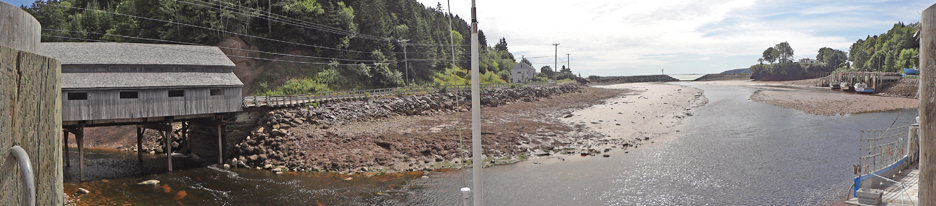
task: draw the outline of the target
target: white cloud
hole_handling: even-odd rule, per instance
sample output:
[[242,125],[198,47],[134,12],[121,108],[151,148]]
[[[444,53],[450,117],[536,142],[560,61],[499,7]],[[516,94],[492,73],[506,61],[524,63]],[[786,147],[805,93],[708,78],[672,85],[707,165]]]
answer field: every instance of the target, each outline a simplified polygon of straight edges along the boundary
[[[518,56],[554,56],[554,43],[559,43],[558,52],[560,58],[571,52],[573,70],[588,75],[634,75],[657,71],[661,68],[678,73],[713,73],[752,65],[764,49],[783,41],[789,42],[796,52],[795,58],[814,57],[817,50],[822,47],[845,49],[858,38],[883,32],[898,21],[918,21],[918,15],[913,9],[920,11],[928,4],[922,1],[900,2],[819,2],[732,0],[677,0],[629,1],[607,0],[573,1],[535,1],[525,0],[493,1],[477,0],[479,28],[485,31],[489,44],[502,37],[506,38],[511,52]],[[466,20],[470,20],[470,4],[466,1],[453,2],[452,10]],[[678,68],[678,61],[703,61],[720,63],[699,65],[692,68]],[[536,67],[552,64],[553,58],[532,60]],[[438,0],[418,0],[424,4],[434,6]],[[737,56],[753,56],[749,61]]]

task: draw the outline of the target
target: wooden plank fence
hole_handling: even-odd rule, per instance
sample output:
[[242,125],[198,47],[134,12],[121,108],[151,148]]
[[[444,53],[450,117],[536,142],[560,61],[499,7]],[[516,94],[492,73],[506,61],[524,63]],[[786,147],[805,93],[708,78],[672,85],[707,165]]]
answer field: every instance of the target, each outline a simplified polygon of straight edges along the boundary
[[[372,98],[392,96],[407,96],[423,94],[427,94],[444,90],[447,91],[455,91],[470,90],[470,85],[451,85],[453,86],[433,87],[404,87],[362,90],[340,91],[322,92],[310,94],[279,96],[250,96],[244,97],[244,108],[257,107],[295,107],[304,105],[308,103],[323,101],[345,100],[365,98]],[[512,84],[482,84],[482,89],[508,88]],[[519,85],[526,86],[536,86],[551,85],[548,83],[528,83]]]

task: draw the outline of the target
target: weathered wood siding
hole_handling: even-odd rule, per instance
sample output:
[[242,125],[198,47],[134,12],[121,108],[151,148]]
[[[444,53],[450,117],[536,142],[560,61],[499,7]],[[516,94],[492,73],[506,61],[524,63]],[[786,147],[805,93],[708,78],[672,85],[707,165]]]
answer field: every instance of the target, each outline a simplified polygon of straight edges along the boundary
[[[21,205],[23,189],[19,167],[11,154],[11,147],[18,144],[28,153],[32,166],[35,179],[36,193],[36,205],[64,205],[63,181],[61,120],[60,77],[61,67],[59,61],[32,53],[16,50],[9,47],[0,45],[0,205]],[[8,28],[0,27],[0,32]],[[0,7],[8,5],[0,4]]]
[[[189,115],[234,112],[241,111],[243,102],[241,94],[242,87],[224,87],[222,88],[202,88],[166,89],[121,90],[117,89],[99,90],[68,90],[61,92],[63,121],[123,119]],[[87,92],[88,100],[68,100],[68,92]],[[138,98],[120,99],[120,92],[133,91],[138,92]],[[168,97],[168,90],[184,90],[184,97]],[[210,89],[223,89],[223,95],[210,96]]]

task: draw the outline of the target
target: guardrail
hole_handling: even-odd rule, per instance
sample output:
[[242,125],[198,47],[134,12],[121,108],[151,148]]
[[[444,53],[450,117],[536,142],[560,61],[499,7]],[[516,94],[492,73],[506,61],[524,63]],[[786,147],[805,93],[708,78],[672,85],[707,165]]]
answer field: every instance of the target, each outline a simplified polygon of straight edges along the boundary
[[851,195],[856,197],[858,189],[875,185],[882,181],[888,179],[880,177],[892,176],[910,165],[916,164],[919,159],[919,124],[911,124],[899,127],[881,130],[861,130],[861,134],[859,144],[861,153],[859,156],[859,165],[856,166],[855,171],[859,176],[855,177]]
[[23,205],[35,206],[36,198],[36,194],[35,179],[33,175],[33,170],[30,161],[29,157],[25,150],[19,146],[13,146],[11,152],[12,154],[19,164],[22,177],[23,193]]
[[[399,96],[407,96],[421,94],[426,94],[443,90],[448,91],[453,91],[470,90],[470,85],[449,85],[447,86],[425,87],[403,87],[362,90],[340,91],[321,92],[317,93],[297,95],[277,96],[248,96],[243,98],[243,107],[247,108],[254,107],[290,107],[301,106],[305,104],[320,101],[343,100],[349,99],[382,97],[394,95]],[[508,88],[512,84],[481,84],[482,88],[486,89],[499,88]],[[518,84],[524,86],[531,86],[554,85],[549,83],[528,83],[524,84]]]
[[899,127],[879,130],[861,130],[859,143],[861,154],[859,161],[859,166],[862,174],[868,174],[874,171],[881,170],[902,159],[907,153],[906,149],[908,138],[909,125]]

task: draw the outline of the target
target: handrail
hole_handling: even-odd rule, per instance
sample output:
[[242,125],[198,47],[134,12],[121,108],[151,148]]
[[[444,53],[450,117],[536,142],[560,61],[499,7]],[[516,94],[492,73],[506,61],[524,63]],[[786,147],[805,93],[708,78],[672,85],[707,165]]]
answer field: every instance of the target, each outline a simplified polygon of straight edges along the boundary
[[24,191],[23,196],[24,205],[35,206],[36,198],[36,193],[34,177],[33,170],[30,161],[29,157],[25,150],[19,146],[13,146],[11,151],[13,155],[19,163],[22,177]]

